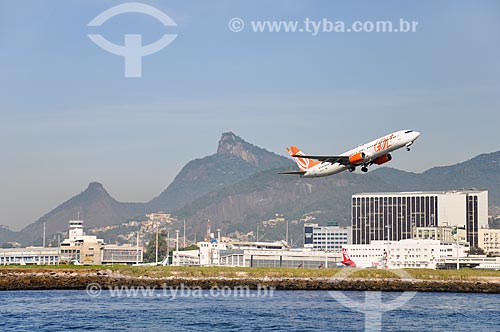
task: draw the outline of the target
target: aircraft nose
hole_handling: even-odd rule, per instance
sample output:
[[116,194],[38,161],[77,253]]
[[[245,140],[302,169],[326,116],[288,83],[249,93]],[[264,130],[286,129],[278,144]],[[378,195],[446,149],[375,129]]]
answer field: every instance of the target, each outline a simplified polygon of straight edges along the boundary
[[415,138],[413,139],[415,140],[420,137],[421,133],[420,132],[416,132],[415,130],[414,134]]

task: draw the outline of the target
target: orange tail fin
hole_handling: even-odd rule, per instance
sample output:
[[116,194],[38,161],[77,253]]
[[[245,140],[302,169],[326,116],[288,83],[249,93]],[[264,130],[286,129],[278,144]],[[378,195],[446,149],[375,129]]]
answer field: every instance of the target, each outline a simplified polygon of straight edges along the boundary
[[[305,171],[319,164],[321,162],[311,159],[298,157],[294,157],[295,160],[300,170]],[[303,155],[305,154],[301,151],[295,146],[291,146],[290,148],[286,148],[288,152],[291,156]]]

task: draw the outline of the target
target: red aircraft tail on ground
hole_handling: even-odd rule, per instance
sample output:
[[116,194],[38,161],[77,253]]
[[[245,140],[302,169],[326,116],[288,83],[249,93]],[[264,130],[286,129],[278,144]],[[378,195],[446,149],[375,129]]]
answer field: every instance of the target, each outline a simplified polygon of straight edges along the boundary
[[351,267],[355,268],[356,266],[355,262],[351,260],[348,254],[346,249],[344,248],[342,248],[342,256],[343,260],[340,262],[343,264],[347,267]]

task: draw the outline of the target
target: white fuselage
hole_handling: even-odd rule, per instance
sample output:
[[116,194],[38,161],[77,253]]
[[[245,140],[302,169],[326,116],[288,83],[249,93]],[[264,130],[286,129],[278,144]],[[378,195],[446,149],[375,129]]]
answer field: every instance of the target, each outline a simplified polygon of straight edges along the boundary
[[[378,158],[403,147],[409,147],[420,136],[419,132],[408,130],[402,130],[382,137],[365,144],[359,146],[340,155],[343,156],[351,156],[360,153],[364,153],[366,157],[365,158],[362,165],[367,165],[369,164]],[[336,174],[346,170],[351,167],[337,163],[323,162],[306,171],[303,177],[321,177]]]

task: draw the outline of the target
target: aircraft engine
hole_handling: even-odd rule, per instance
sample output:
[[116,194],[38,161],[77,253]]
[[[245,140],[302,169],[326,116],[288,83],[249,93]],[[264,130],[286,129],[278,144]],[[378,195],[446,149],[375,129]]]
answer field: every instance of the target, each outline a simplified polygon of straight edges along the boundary
[[393,159],[391,158],[393,157],[389,154],[386,154],[384,155],[383,155],[374,160],[374,163],[378,165],[380,165],[388,162]]
[[352,165],[356,165],[363,164],[365,161],[366,157],[365,153],[361,152],[354,154],[349,157],[349,161]]

